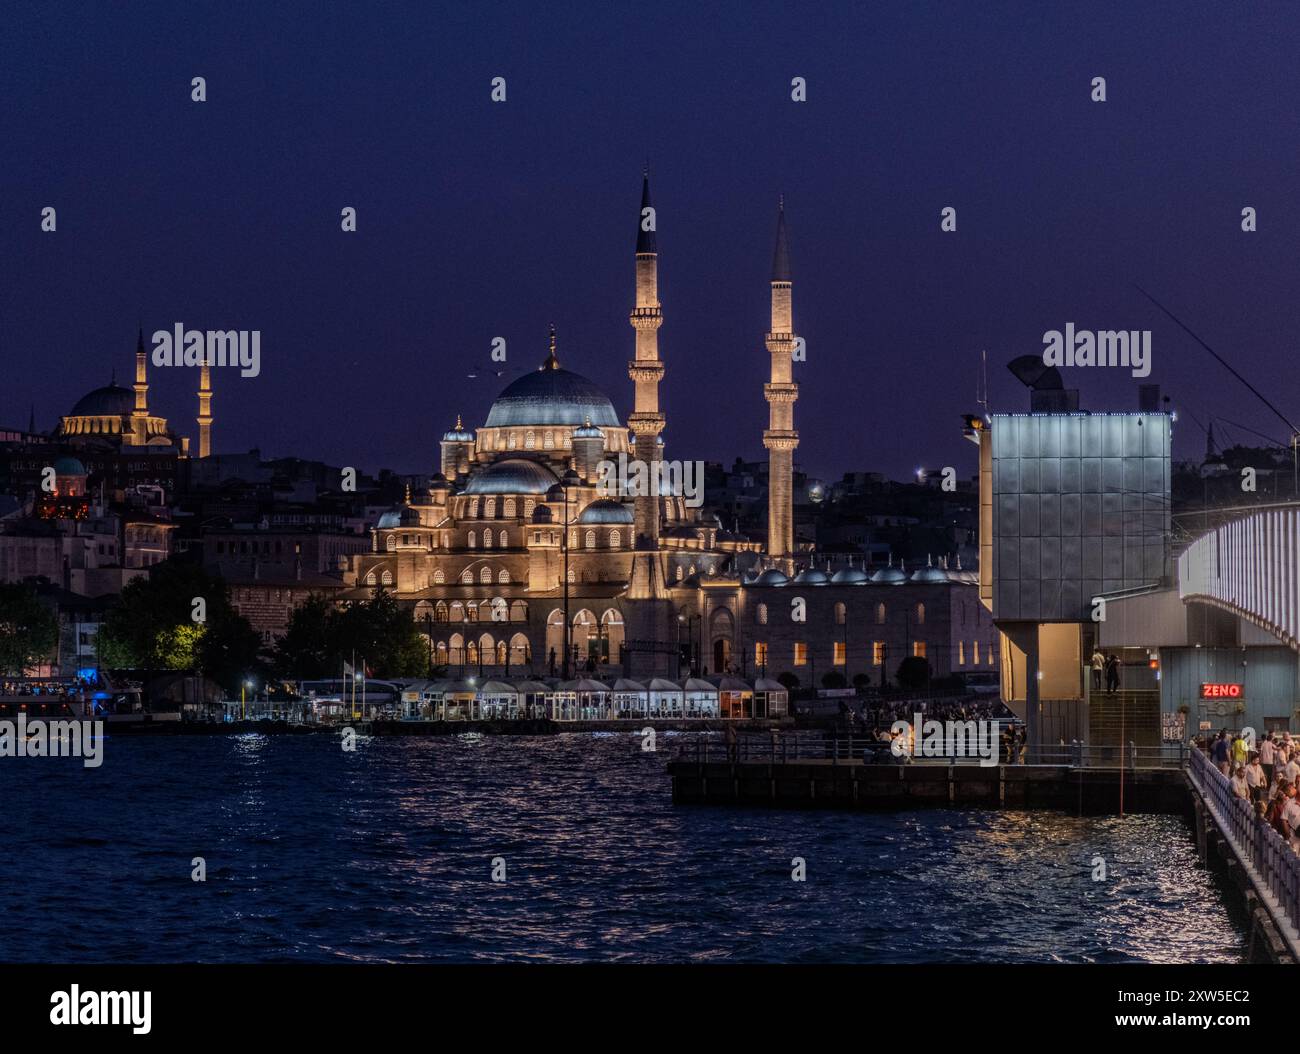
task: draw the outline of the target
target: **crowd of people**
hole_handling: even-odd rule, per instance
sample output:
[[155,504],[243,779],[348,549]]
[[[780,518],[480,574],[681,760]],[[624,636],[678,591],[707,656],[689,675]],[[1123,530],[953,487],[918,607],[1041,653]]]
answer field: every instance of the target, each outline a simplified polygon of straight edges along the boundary
[[1221,731],[1211,741],[1198,743],[1208,754],[1213,764],[1228,778],[1231,792],[1252,805],[1258,818],[1270,825],[1288,840],[1293,849],[1300,853],[1300,738],[1293,739],[1289,732],[1268,733],[1255,744],[1240,732]]

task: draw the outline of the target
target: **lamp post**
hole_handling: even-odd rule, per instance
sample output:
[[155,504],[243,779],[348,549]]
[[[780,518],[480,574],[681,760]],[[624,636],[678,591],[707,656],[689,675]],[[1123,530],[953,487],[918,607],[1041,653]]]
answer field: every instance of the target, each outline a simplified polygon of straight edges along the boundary
[[561,545],[563,556],[563,602],[564,622],[562,680],[570,680],[571,656],[570,593],[569,586],[569,535],[570,523],[568,490],[582,481],[571,467],[563,475],[560,480],[547,491],[547,501],[553,503],[558,501],[563,503],[563,511]]
[[250,679],[245,679],[241,684],[241,720],[244,720],[246,716],[246,689],[254,687],[254,682]]

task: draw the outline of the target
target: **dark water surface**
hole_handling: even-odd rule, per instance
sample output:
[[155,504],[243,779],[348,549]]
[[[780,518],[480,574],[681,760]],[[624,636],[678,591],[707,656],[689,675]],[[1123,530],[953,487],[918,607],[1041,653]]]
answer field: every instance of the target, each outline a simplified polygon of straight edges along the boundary
[[[476,745],[452,739],[361,739],[354,753],[342,752],[338,736],[110,738],[101,768],[85,769],[77,759],[1,759],[0,885],[9,895],[8,923],[0,929],[2,961],[835,961],[862,962],[1073,961],[1233,962],[1245,955],[1244,914],[1196,859],[1189,830],[1176,816],[1079,819],[1053,813],[935,810],[880,814],[672,807],[664,754],[643,754],[632,735],[490,738]],[[190,880],[194,856],[206,858],[207,882]],[[490,881],[492,858],[505,858],[507,881]],[[806,860],[807,882],[791,881],[791,859]],[[1093,858],[1105,858],[1107,879],[1093,881]]]

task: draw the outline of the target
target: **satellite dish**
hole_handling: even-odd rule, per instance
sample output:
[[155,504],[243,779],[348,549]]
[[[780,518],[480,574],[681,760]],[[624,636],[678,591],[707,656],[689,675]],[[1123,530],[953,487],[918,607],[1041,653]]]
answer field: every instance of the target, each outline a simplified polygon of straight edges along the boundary
[[1026,387],[1038,391],[1063,389],[1063,382],[1058,369],[1054,366],[1047,366],[1040,355],[1024,355],[1013,360],[1006,366]]

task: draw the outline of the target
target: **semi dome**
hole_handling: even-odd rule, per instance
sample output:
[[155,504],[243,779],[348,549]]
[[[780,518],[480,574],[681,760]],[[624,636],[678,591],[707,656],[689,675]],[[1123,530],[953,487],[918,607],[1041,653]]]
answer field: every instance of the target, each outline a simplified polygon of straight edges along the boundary
[[877,584],[900,584],[906,582],[907,579],[906,572],[891,566],[877,571],[871,577],[870,582]]
[[133,390],[113,384],[90,391],[76,403],[69,416],[129,416],[134,408],[135,398]]
[[776,568],[770,568],[762,573],[757,579],[754,584],[760,586],[783,586],[787,584],[789,580],[785,574]]
[[859,584],[868,582],[868,575],[859,568],[845,567],[835,572],[830,579],[832,584]]
[[830,580],[824,571],[813,568],[809,568],[798,574],[793,580],[795,584],[818,585],[827,584]]
[[520,458],[509,458],[496,462],[474,474],[463,492],[470,495],[511,494],[544,494],[558,482],[557,477],[544,465],[536,461]]
[[377,522],[376,529],[390,529],[398,527],[401,525],[402,510],[395,508],[387,511],[382,514]]
[[931,566],[922,568],[910,575],[910,581],[917,583],[945,583],[949,581],[948,573],[940,569]]
[[593,501],[585,507],[579,516],[578,523],[598,525],[607,524],[632,524],[634,520],[633,512],[625,505],[613,499],[606,498]]
[[518,378],[503,390],[491,407],[486,422],[488,428],[520,426],[547,426],[618,427],[619,421],[609,397],[591,381],[580,375],[549,364],[549,359],[547,366]]

